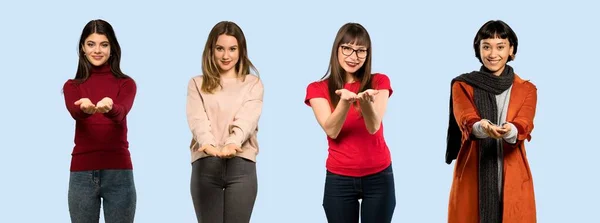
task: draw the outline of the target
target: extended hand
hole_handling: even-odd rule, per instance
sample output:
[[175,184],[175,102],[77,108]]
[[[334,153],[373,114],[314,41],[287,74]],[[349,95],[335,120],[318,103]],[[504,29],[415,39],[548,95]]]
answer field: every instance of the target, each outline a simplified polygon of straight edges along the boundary
[[243,152],[243,150],[241,148],[234,144],[231,143],[226,145],[221,149],[221,151],[217,156],[221,157],[222,158],[231,158],[236,156],[237,152]]
[[113,101],[111,98],[107,97],[104,98],[96,104],[96,108],[97,112],[104,113],[106,113],[112,109],[113,105]]
[[501,139],[506,132],[506,130],[505,129],[499,126],[493,124],[487,120],[482,120],[481,125],[482,128],[486,134],[490,137],[496,139]]
[[340,95],[340,100],[342,100],[350,103],[354,102],[357,98],[357,94],[346,89],[340,89],[335,91],[335,92],[339,97]]
[[368,89],[364,91],[359,93],[357,96],[358,101],[363,103],[366,102],[374,102],[375,95],[379,94],[378,93],[378,90]]
[[502,134],[502,138],[503,137],[510,132],[511,132],[512,128],[512,125],[507,123],[506,123],[502,126],[501,130]]
[[73,104],[80,106],[80,108],[84,113],[89,114],[94,114],[96,111],[96,106],[87,98],[82,98],[78,100]]
[[202,151],[208,155],[213,156],[219,156],[217,155],[221,152],[218,149],[211,145],[203,145],[202,147],[198,149],[198,151]]

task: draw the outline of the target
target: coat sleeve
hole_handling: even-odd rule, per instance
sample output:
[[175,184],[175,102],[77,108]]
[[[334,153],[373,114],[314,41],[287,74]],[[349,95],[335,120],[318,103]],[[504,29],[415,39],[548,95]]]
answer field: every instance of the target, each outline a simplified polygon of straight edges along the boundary
[[537,89],[534,85],[529,82],[526,82],[530,85],[524,102],[522,106],[517,113],[515,117],[511,123],[516,127],[518,131],[517,140],[520,141],[527,139],[528,141],[531,140],[531,133],[534,127],[534,119],[536,111],[537,97]]
[[471,135],[474,123],[475,123],[481,119],[471,99],[468,88],[471,88],[466,83],[457,81],[452,86],[452,93],[453,113],[459,127],[462,133],[463,140],[469,138]]

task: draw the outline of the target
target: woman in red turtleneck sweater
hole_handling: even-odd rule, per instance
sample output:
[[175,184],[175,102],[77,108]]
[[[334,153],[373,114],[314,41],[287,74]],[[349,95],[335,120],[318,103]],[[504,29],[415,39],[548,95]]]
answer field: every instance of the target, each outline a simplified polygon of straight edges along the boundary
[[68,198],[69,210],[72,222],[99,222],[101,199],[104,211],[104,218],[106,222],[133,222],[135,213],[136,201],[136,193],[127,137],[127,124],[126,117],[133,104],[136,93],[136,85],[133,79],[123,73],[120,69],[121,50],[111,25],[104,20],[92,20],[84,28],[79,43],[79,63],[75,78],[67,81],[63,88],[65,101],[67,109],[76,122],[74,146],[71,163]]

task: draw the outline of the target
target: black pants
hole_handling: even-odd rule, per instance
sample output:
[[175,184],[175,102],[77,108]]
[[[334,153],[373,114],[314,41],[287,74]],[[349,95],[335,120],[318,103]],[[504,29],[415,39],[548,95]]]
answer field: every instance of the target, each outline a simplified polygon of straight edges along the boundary
[[[396,204],[394,182],[392,167],[391,164],[388,168],[378,173],[363,177],[351,177],[334,174],[328,171],[326,176],[323,206],[329,223],[359,223],[359,211],[360,217],[362,223],[390,223]],[[359,199],[363,200],[359,205]]]
[[257,183],[256,166],[254,162],[243,158],[237,157],[229,159],[223,159],[216,157],[205,157],[192,163],[192,172],[190,189],[198,222],[207,223],[248,223],[250,220],[257,194]]

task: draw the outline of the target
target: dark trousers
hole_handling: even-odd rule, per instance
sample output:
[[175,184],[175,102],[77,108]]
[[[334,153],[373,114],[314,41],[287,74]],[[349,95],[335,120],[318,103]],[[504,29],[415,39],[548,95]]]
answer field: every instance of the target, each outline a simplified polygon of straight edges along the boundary
[[[329,223],[359,223],[359,215],[362,223],[390,223],[396,204],[394,182],[392,167],[391,164],[388,168],[378,173],[363,177],[353,177],[337,175],[327,171],[324,194],[323,206]],[[362,199],[361,204],[359,204],[359,199]]]
[[249,223],[257,195],[257,183],[256,166],[255,162],[239,157],[235,157],[230,159],[223,159],[216,157],[204,157],[192,163],[192,172],[190,189],[198,222],[205,223]]

